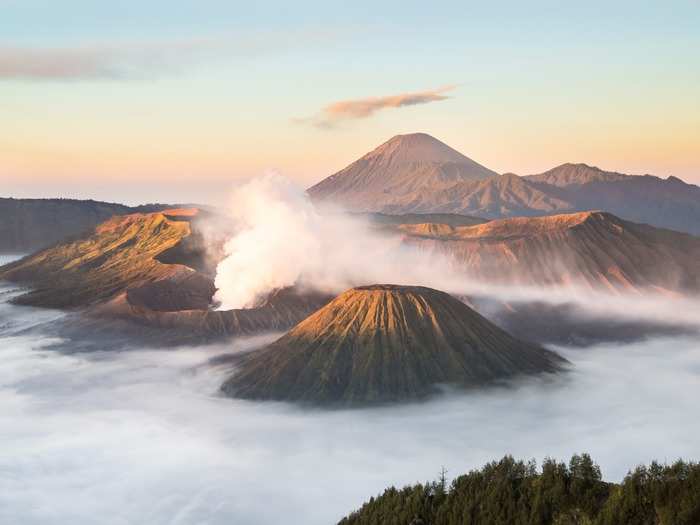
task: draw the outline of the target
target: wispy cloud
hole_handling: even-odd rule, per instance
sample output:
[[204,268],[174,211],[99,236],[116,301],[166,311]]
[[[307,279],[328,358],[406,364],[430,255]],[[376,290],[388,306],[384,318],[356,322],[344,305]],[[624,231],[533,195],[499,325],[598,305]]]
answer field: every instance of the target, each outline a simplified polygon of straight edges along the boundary
[[102,53],[86,49],[61,49],[63,50],[11,47],[1,47],[0,52],[0,79],[62,79],[85,78],[101,78],[115,76],[117,72],[113,58],[106,56]]
[[331,128],[342,121],[367,118],[379,111],[388,108],[397,108],[425,104],[450,98],[446,93],[454,89],[457,85],[447,85],[436,89],[423,91],[402,93],[394,95],[337,101],[323,108],[318,116],[309,118],[295,119],[296,122],[309,123],[322,128]]
[[96,42],[70,47],[31,47],[0,44],[0,80],[74,80],[97,79],[126,79],[152,76],[189,67],[200,61],[213,58],[223,59],[255,57],[272,52],[284,52],[290,48],[332,38],[328,33],[308,31],[302,35],[297,32],[268,34],[219,35],[215,37],[143,41]]
[[170,41],[100,43],[71,47],[46,48],[9,46],[0,46],[0,80],[73,80],[96,79],[119,79],[153,75],[168,69],[172,69],[202,55],[218,48],[222,44],[214,40],[174,40]]

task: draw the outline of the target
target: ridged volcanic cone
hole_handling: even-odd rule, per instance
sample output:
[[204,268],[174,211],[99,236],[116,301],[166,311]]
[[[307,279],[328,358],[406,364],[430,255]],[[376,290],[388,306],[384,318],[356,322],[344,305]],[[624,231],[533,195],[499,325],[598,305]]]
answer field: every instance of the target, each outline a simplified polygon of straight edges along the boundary
[[560,371],[567,360],[539,346],[516,339],[449,294],[429,288],[416,286],[372,285],[348,290],[300,323],[280,339],[265,348],[243,356],[235,373],[221,387],[226,394],[241,398],[297,401],[328,404],[363,404],[421,398],[435,391],[437,385],[444,384],[473,387],[523,374]]

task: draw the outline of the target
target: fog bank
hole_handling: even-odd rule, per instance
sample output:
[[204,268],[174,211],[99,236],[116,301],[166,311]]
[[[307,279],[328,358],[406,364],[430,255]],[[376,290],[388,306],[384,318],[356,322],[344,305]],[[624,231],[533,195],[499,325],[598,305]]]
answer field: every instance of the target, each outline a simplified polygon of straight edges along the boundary
[[212,357],[266,342],[266,337],[226,345],[158,351],[141,348],[120,352],[95,352],[66,355],[51,348],[58,341],[41,336],[41,328],[30,328],[56,317],[57,313],[17,307],[0,302],[0,472],[0,523],[63,523],[238,524],[331,524],[386,487],[434,479],[443,464],[452,476],[509,453],[523,458],[552,456],[566,460],[573,452],[589,451],[601,465],[606,479],[619,480],[630,466],[655,460],[700,459],[696,401],[700,393],[700,340],[688,337],[658,339],[635,345],[602,345],[583,350],[559,349],[575,366],[572,372],[552,380],[534,379],[517,384],[515,390],[493,389],[452,395],[422,403],[367,410],[307,411],[288,404],[247,402],[220,398],[216,391],[228,370],[209,366]]

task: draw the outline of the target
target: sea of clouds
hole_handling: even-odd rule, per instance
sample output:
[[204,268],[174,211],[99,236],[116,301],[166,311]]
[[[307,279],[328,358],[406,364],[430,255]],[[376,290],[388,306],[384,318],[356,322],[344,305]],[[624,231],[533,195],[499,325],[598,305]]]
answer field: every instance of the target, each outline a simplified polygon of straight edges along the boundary
[[100,351],[99,334],[84,334],[94,341],[93,352],[67,353],[72,344],[45,335],[45,326],[61,321],[62,313],[9,305],[6,301],[16,293],[5,286],[0,293],[0,523],[209,524],[331,524],[386,487],[434,479],[443,465],[453,476],[509,453],[521,458],[568,457],[575,452],[590,451],[609,480],[620,480],[631,466],[653,460],[700,459],[700,421],[696,416],[700,385],[700,339],[692,337],[661,338],[633,344],[606,344],[583,349],[557,349],[575,365],[570,373],[554,378],[531,379],[506,388],[451,394],[428,402],[360,410],[307,410],[289,404],[225,399],[217,391],[229,369],[210,365],[212,357],[258,346],[275,338],[276,334],[219,345],[161,350],[134,347],[112,352]]
[[[443,465],[453,476],[508,454],[524,459],[567,458],[576,452],[591,452],[608,480],[619,480],[638,463],[700,458],[700,420],[696,417],[700,386],[700,336],[666,329],[664,338],[641,335],[636,343],[609,343],[580,348],[555,348],[574,364],[570,372],[559,376],[523,380],[510,387],[447,393],[427,402],[357,410],[304,409],[290,404],[224,399],[218,388],[231,370],[213,358],[258,347],[278,337],[279,333],[214,345],[158,350],[135,345],[108,352],[99,333],[78,334],[79,341],[56,339],[56,323],[62,323],[65,313],[11,305],[8,301],[20,292],[15,286],[0,283],[0,523],[205,524],[332,524],[386,487],[435,479]],[[295,284],[335,293],[353,285],[379,282],[428,285],[454,293],[491,298],[496,306],[537,301],[564,308],[570,325],[606,322],[607,326],[668,325],[700,326],[700,301],[675,297],[606,295],[573,287],[544,289],[490,286],[470,281],[444,261],[434,259],[381,234],[364,219],[337,213],[318,214],[301,189],[282,177],[270,174],[236,190],[231,204],[231,234],[217,272],[218,299],[223,308],[249,306],[272,289]]]

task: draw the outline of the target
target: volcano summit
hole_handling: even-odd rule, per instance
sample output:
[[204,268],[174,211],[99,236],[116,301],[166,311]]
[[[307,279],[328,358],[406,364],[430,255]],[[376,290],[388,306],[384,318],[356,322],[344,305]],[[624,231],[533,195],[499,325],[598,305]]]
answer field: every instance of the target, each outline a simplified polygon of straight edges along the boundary
[[467,387],[479,386],[520,375],[560,371],[567,362],[554,353],[536,345],[517,340],[447,293],[419,286],[373,285],[349,289],[271,345],[242,357],[237,372],[222,385],[223,392],[234,397],[298,401],[323,404],[365,404],[423,398],[435,392],[440,384]]

